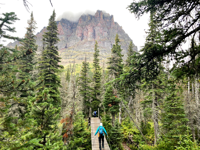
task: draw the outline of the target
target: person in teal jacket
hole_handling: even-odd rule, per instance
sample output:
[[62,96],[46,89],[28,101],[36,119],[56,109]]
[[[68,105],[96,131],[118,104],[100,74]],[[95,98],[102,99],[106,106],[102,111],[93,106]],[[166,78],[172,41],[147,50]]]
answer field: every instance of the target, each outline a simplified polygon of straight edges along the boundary
[[108,135],[105,129],[102,125],[102,123],[100,123],[100,125],[97,129],[95,135],[95,137],[98,132],[99,142],[99,149],[101,150],[101,140],[102,142],[102,147],[104,150],[104,134],[105,132],[107,136]]

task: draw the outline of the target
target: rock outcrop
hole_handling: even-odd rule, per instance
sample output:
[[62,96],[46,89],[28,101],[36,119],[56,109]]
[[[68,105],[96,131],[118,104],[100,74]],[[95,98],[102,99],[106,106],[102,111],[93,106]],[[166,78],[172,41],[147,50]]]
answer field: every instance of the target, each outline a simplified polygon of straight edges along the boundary
[[[58,22],[57,20],[59,37],[60,40],[58,44],[57,44],[62,61],[61,63],[64,65],[73,61],[76,60],[76,62],[81,62],[86,56],[89,61],[93,61],[93,56],[95,41],[97,41],[99,46],[100,54],[100,60],[106,61],[106,58],[110,56],[112,46],[115,41],[116,34],[118,34],[120,39],[120,43],[123,50],[122,53],[126,56],[128,46],[131,40],[129,37],[118,23],[114,22],[114,17],[102,11],[98,10],[94,15],[82,15],[77,22],[72,22],[66,19],[62,19]],[[37,37],[36,41],[40,51],[43,45],[42,39],[42,35],[46,32],[46,26],[35,36]],[[137,51],[137,47],[134,47],[134,50]],[[8,46],[13,46],[16,44],[11,44]]]

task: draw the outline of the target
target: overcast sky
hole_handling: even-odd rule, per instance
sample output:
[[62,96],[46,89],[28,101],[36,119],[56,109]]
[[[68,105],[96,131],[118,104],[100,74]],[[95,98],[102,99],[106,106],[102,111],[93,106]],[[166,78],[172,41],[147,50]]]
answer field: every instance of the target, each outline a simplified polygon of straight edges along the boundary
[[[140,49],[144,45],[146,34],[144,32],[148,30],[149,14],[145,15],[139,19],[136,19],[134,14],[132,14],[128,11],[127,6],[134,0],[52,0],[53,8],[48,0],[27,0],[31,3],[30,7],[30,11],[33,11],[34,17],[37,23],[36,33],[40,31],[43,27],[48,25],[48,21],[51,15],[54,8],[56,13],[56,18],[62,18],[60,17],[66,14],[73,19],[74,19],[72,16],[74,16],[76,20],[82,13],[87,13],[94,14],[98,10],[102,10],[114,16],[114,21],[118,23],[125,31],[130,37],[135,45]],[[20,37],[24,37],[25,31],[26,33],[27,22],[30,18],[30,13],[26,9],[23,4],[23,0],[0,0],[0,14],[7,12],[15,12],[20,20],[15,23],[14,25],[16,28],[17,33],[13,35]]]

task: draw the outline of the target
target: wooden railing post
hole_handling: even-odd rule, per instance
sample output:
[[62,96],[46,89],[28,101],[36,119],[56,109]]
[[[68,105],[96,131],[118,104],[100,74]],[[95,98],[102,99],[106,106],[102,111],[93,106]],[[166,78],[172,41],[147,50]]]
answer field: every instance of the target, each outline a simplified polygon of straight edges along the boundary
[[98,114],[99,120],[100,118],[99,113],[100,115],[99,111],[99,107],[98,110]]

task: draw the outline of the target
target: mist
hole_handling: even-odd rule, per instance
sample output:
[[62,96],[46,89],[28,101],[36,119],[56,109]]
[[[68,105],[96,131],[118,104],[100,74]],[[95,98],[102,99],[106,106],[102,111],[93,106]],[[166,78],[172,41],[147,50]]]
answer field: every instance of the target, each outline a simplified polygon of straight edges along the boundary
[[89,15],[93,15],[96,13],[94,11],[86,10],[85,12],[81,12],[75,13],[68,11],[65,12],[61,15],[57,17],[56,21],[60,21],[63,17],[63,19],[68,19],[68,20],[73,22],[77,22],[78,20],[81,16],[81,15],[85,14],[83,15],[91,14]]

